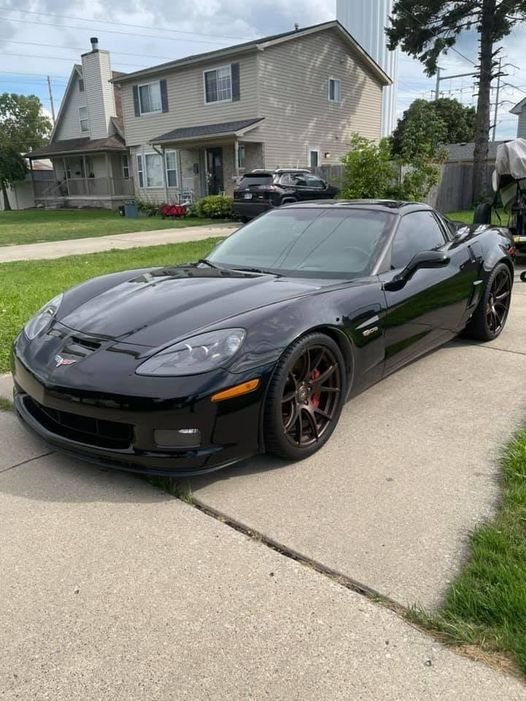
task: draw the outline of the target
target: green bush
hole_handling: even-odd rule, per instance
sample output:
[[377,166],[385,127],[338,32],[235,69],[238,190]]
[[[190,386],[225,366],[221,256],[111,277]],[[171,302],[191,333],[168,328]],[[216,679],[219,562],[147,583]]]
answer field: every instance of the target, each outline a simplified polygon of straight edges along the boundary
[[221,219],[229,219],[233,218],[232,198],[220,195],[210,195],[197,201],[192,208],[192,214],[202,218]]
[[146,200],[142,200],[136,197],[136,201],[139,213],[146,216],[156,216],[159,212],[159,204]]

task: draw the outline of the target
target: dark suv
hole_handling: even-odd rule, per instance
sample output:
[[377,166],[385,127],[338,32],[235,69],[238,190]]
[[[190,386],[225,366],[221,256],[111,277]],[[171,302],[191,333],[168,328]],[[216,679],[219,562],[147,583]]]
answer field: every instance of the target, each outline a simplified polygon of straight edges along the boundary
[[234,212],[242,221],[246,221],[272,208],[288,203],[299,201],[334,198],[339,191],[306,169],[278,169],[273,171],[269,170],[255,170],[243,175],[234,191],[234,201],[233,206]]

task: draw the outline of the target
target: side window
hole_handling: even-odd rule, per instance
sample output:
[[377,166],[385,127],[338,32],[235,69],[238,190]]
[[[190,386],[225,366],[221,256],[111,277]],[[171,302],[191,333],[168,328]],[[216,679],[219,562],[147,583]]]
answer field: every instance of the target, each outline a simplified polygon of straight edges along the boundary
[[428,211],[421,211],[404,216],[401,221],[393,243],[391,254],[391,269],[404,268],[418,252],[436,249],[444,245],[445,239],[441,229],[432,212]]
[[305,177],[306,183],[309,188],[314,189],[324,189],[324,183],[322,180],[315,176],[306,173]]
[[280,183],[281,185],[289,187],[293,186],[296,184],[296,180],[294,176],[290,173],[286,173],[281,176]]

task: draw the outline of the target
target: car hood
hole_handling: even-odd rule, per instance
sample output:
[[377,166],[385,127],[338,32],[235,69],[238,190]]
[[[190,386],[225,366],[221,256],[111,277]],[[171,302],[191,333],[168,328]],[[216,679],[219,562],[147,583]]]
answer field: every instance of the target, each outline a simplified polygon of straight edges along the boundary
[[168,271],[153,270],[118,284],[91,298],[60,318],[60,323],[77,332],[147,347],[157,347],[188,335],[214,324],[221,324],[238,315],[278,302],[309,294],[322,286],[324,282],[281,278],[270,275],[234,274],[226,275],[217,270],[188,269],[175,269]]

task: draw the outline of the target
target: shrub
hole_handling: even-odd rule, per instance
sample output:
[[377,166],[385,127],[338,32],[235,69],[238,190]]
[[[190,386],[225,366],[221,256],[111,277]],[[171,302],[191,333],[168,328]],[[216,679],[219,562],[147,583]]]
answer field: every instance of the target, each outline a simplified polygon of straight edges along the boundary
[[385,138],[378,144],[354,133],[351,140],[351,150],[343,157],[342,161],[345,167],[344,185],[339,196],[346,199],[374,199],[391,197],[397,185],[397,168],[393,162],[389,142]]
[[232,198],[220,195],[210,195],[199,200],[195,203],[192,209],[192,214],[202,218],[230,219],[233,218]]
[[147,200],[143,200],[136,198],[135,202],[136,201],[139,213],[148,216],[156,216],[159,212],[159,205],[156,203]]

